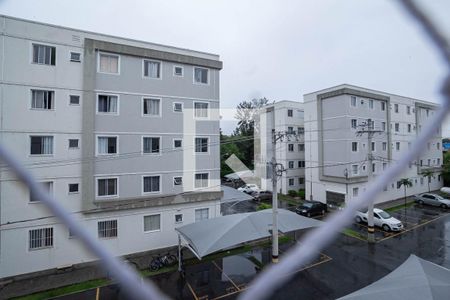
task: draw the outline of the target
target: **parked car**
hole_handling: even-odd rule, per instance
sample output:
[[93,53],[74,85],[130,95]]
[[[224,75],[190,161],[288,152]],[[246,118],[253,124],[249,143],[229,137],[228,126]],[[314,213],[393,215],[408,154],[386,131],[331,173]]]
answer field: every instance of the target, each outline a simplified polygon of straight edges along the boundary
[[[374,225],[381,228],[386,231],[399,231],[404,228],[402,222],[397,219],[393,217],[388,213],[378,208],[374,208]],[[368,221],[368,216],[367,209],[362,211],[358,211],[355,217],[355,221],[358,223],[364,222],[367,223]]]
[[321,202],[315,201],[305,201],[305,202],[296,208],[295,211],[298,214],[309,217],[316,215],[324,215],[328,210],[327,205]]
[[272,192],[270,191],[254,191],[256,192],[252,192],[251,195],[255,201],[259,201],[258,202],[266,200],[271,200],[272,198]]
[[239,191],[244,192],[248,194],[252,194],[251,193],[259,190],[258,186],[255,184],[246,184],[236,189]]
[[446,199],[439,195],[435,194],[427,193],[423,193],[425,194],[415,195],[415,202],[422,205],[422,204],[426,204],[443,208],[450,208],[450,200]]

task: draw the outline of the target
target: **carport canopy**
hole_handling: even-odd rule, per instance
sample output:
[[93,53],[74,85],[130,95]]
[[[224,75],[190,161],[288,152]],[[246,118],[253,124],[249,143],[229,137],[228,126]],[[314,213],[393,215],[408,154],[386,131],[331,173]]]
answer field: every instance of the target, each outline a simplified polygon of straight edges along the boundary
[[396,269],[381,279],[365,287],[337,300],[348,300],[352,299],[371,300],[389,299],[394,300],[406,299],[411,300],[434,299],[449,299],[450,291],[450,270],[443,267],[422,259],[414,255],[411,255],[406,261]]
[[[271,236],[272,220],[273,220],[272,209],[267,209],[256,212],[244,213],[223,216],[189,224],[181,227],[176,228],[179,234],[188,244],[188,246],[199,259],[207,255],[221,250],[228,249],[239,244],[264,238]],[[278,209],[278,227],[280,232],[284,233],[322,225],[322,221],[301,216],[293,212],[283,209]]]

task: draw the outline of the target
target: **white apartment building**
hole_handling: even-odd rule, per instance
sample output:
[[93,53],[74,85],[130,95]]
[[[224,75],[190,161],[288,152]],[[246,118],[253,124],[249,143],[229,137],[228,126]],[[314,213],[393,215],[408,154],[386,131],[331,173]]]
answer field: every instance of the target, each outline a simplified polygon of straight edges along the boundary
[[[0,142],[15,155],[65,208],[76,216],[81,224],[106,247],[119,256],[177,245],[178,240],[174,227],[220,215],[219,112],[219,73],[223,65],[217,55],[23,20],[0,15]],[[50,214],[44,205],[31,197],[27,188],[6,168],[2,167],[0,173],[0,276],[3,280],[22,274],[64,267],[96,260],[69,230]]]
[[[267,163],[271,161],[272,157],[272,132],[275,127],[275,132],[281,133],[285,133],[285,137],[277,141],[276,148],[276,162],[282,164],[285,170],[278,179],[278,184],[279,192],[283,194],[287,194],[289,190],[295,190],[304,189],[305,146],[304,141],[304,120],[303,103],[292,101],[283,100],[266,106],[259,110],[259,135],[255,142],[255,157],[257,174],[261,179],[261,189],[272,191],[272,187],[271,174],[267,174]],[[275,124],[273,117],[275,114]]]
[[[339,205],[354,198],[366,189],[368,182],[368,172],[371,167],[375,177],[383,172],[390,163],[395,163],[411,145],[424,125],[438,108],[436,104],[420,100],[345,84],[304,95],[305,115],[305,131],[306,169],[305,173],[306,187],[306,198]],[[407,196],[428,191],[428,181],[421,174],[424,169],[433,169],[436,173],[434,178],[430,178],[430,190],[442,188],[443,181],[438,173],[442,163],[441,129],[440,128],[426,146],[425,153],[410,164],[398,178],[392,181],[376,199],[376,203],[383,202],[403,197],[405,190],[396,183],[401,178],[409,178],[414,185],[407,189]],[[380,132],[374,134],[372,144],[368,145],[368,134],[357,134],[358,130],[362,129],[361,124],[372,122],[374,130]],[[368,146],[372,149],[373,165],[368,165]]]

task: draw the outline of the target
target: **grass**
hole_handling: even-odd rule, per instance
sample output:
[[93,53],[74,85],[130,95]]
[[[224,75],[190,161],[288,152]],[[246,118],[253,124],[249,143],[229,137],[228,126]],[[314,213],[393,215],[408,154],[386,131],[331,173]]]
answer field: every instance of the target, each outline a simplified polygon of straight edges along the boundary
[[416,203],[413,201],[409,201],[411,202],[407,202],[406,207],[405,204],[402,204],[391,207],[384,209],[385,211],[389,212],[393,212],[406,208],[404,207],[408,208],[414,205]]
[[278,199],[281,201],[287,202],[289,204],[296,206],[302,203],[302,201],[294,199],[294,198],[288,195],[278,194]]
[[[97,279],[79,283],[41,292],[19,297],[12,299],[21,300],[39,300],[46,299],[83,291],[111,284],[111,280],[103,278],[104,279]],[[266,247],[272,244],[268,239],[267,241],[261,241],[253,244],[249,244],[236,248],[224,251],[209,255],[203,258],[202,262],[215,260],[216,259],[234,255],[247,252],[257,247]],[[156,271],[144,270],[140,272],[141,276],[146,277],[154,276],[160,274],[176,271],[178,268],[178,264],[175,265],[164,267]],[[279,236],[279,244],[283,244],[292,240],[292,238],[288,236]],[[199,261],[195,258],[192,258],[185,261],[183,265],[194,265]],[[261,262],[260,261],[251,261],[260,268]]]
[[359,239],[367,240],[367,236],[363,235],[360,233],[354,230],[347,228],[345,229],[341,232],[345,235]]

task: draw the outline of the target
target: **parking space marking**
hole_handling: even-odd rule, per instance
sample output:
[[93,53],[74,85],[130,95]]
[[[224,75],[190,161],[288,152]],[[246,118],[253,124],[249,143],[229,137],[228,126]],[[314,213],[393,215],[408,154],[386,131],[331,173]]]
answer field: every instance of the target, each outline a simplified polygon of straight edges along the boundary
[[195,300],[199,300],[199,299],[193,289],[189,282],[186,280],[186,283],[190,291],[194,297]]
[[232,284],[239,292],[240,289],[239,288],[227,274],[219,267],[215,261],[212,261],[213,265],[219,269],[222,273]]

